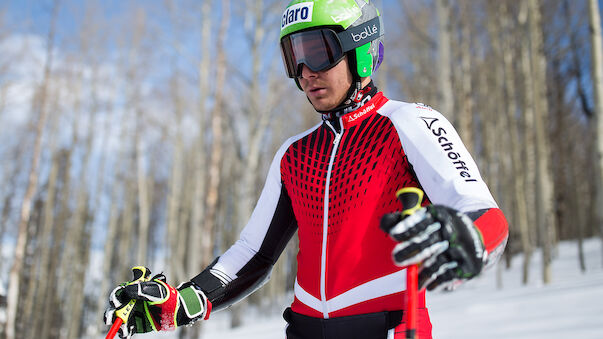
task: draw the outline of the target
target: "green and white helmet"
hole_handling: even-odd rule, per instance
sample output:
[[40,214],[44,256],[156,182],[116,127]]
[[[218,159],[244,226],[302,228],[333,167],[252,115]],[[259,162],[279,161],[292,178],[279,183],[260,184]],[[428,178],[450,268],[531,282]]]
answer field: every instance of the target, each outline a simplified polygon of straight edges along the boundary
[[296,79],[301,76],[301,65],[304,64],[314,71],[326,70],[336,65],[347,53],[351,72],[358,83],[361,77],[371,76],[377,69],[383,60],[384,52],[383,38],[384,29],[379,11],[369,0],[292,0],[281,17],[280,43],[283,59],[288,77]]

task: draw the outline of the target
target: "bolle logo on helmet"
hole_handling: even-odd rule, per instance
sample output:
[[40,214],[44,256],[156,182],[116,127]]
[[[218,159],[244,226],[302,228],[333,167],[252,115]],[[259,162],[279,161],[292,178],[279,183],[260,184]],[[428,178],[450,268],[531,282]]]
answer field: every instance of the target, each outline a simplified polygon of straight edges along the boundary
[[367,26],[366,28],[359,33],[356,33],[358,34],[352,32],[351,35],[354,42],[358,42],[378,33],[378,29],[377,25],[373,25],[372,27]]
[[303,2],[291,6],[287,8],[282,17],[281,26],[281,30],[293,24],[304,22],[312,22],[312,13],[314,2]]

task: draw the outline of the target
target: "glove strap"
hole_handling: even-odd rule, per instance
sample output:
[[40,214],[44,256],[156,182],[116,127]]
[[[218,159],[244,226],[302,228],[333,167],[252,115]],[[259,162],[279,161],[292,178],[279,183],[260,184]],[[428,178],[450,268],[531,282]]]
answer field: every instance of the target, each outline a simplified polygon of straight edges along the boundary
[[208,319],[211,311],[211,304],[206,297],[202,291],[197,288],[191,283],[187,283],[182,285],[179,289],[179,295],[180,303],[184,310],[187,317],[193,321],[197,320],[200,318]]

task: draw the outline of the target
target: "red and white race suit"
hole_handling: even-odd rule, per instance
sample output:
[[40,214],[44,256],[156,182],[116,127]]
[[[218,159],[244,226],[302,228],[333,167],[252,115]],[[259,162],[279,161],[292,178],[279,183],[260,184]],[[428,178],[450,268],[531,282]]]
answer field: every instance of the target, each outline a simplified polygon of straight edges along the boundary
[[[425,105],[389,100],[380,91],[361,107],[333,121],[326,119],[309,130],[286,141],[278,151],[271,165],[266,182],[256,207],[239,240],[194,280],[207,294],[215,308],[222,308],[249,294],[261,285],[291,236],[298,230],[299,244],[297,277],[294,288],[295,298],[291,306],[293,311],[307,316],[327,318],[404,309],[405,270],[395,265],[391,257],[395,242],[378,227],[382,215],[401,209],[394,193],[400,188],[410,186],[421,187],[427,196],[426,203],[445,205],[468,214],[482,233],[488,255],[488,263],[494,263],[504,248],[508,234],[507,223],[482,178],[474,161],[451,124],[438,112]],[[419,331],[430,332],[430,325],[424,299],[420,293]]]

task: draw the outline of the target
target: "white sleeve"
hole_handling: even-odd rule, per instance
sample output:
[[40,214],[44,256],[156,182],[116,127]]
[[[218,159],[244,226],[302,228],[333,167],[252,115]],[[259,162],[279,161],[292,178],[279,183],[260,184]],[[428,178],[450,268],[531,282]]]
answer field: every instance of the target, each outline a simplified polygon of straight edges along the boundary
[[[225,275],[226,280],[232,280],[237,278],[237,274],[258,252],[265,242],[269,242],[278,243],[277,239],[272,238],[284,236],[283,232],[270,232],[270,228],[273,221],[281,217],[282,211],[278,210],[279,202],[282,198],[282,185],[280,167],[281,161],[285,153],[291,144],[309,134],[321,125],[318,124],[306,131],[290,138],[280,147],[272,161],[263,190],[249,220],[241,233],[239,238],[224,254],[220,256],[218,262],[214,265],[213,270],[223,276]],[[292,211],[287,211],[293,219]],[[280,225],[284,227],[288,225]]]
[[452,125],[443,115],[429,107],[421,104],[412,104],[393,101],[389,101],[381,108],[379,113],[389,117],[397,130],[404,151],[423,189],[432,203],[444,205],[465,212],[498,207],[482,177],[475,162],[461,140],[458,134]]
[[250,218],[242,231],[238,240],[224,253],[220,257],[214,268],[225,274],[231,279],[235,279],[240,269],[249,262],[252,257],[257,253],[264,241],[275,212],[281,193],[281,187],[280,162],[286,150],[291,143],[288,141],[278,150],[271,164],[266,180],[265,185]]

